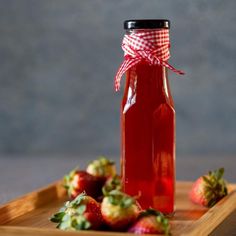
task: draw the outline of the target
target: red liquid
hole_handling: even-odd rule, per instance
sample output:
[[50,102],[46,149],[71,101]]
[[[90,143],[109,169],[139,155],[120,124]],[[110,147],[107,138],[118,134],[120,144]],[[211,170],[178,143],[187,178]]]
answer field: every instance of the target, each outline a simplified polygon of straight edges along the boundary
[[[141,193],[139,200],[140,205],[145,209],[149,207],[162,211],[164,213],[172,213],[174,209],[175,177],[175,113],[174,106],[169,87],[168,82],[166,69],[160,66],[151,66],[147,64],[138,64],[134,71],[128,70],[126,77],[126,86],[124,95],[121,106],[122,142],[121,174],[125,192],[131,195],[137,195]],[[131,87],[135,87],[132,92]]]

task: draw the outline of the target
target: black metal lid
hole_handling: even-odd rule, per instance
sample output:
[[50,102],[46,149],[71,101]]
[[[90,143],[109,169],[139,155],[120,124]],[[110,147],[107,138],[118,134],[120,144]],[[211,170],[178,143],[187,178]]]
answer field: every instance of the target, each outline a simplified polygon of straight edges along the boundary
[[162,28],[169,29],[170,27],[170,21],[166,19],[138,19],[134,20],[128,20],[124,21],[124,29],[128,30],[131,29],[149,29]]

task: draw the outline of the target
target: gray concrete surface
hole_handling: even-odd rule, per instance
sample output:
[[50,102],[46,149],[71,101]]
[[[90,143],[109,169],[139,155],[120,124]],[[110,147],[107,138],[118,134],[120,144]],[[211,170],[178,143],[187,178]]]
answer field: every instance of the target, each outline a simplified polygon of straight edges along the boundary
[[171,86],[175,101],[177,116],[177,153],[191,156],[214,153],[231,155],[236,153],[236,127],[235,123],[236,113],[236,81],[235,77],[236,45],[235,9],[236,1],[204,0],[189,1],[181,0],[176,1],[108,0],[30,0],[0,0],[0,152],[4,155],[29,155],[33,156],[48,155],[97,155],[101,154],[119,156],[119,105],[122,93],[115,94],[113,90],[113,77],[122,59],[122,52],[120,46],[123,33],[122,24],[124,20],[131,18],[169,18],[172,23],[171,31],[172,55],[171,63],[186,72],[186,76],[182,79],[170,72]]

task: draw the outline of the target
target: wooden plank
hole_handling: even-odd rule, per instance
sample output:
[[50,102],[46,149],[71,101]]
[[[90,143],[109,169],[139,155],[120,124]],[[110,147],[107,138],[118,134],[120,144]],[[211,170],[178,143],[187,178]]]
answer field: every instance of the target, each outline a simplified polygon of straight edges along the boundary
[[223,222],[210,233],[210,236],[223,235],[228,235],[226,236],[232,235],[236,236],[236,208]]
[[62,182],[58,180],[58,182],[52,184],[48,186],[38,190],[25,195],[8,203],[7,203],[0,207],[0,224],[4,224],[18,217],[34,210],[48,203],[65,195],[65,191],[64,190],[61,186]]
[[1,227],[0,230],[1,235],[8,236],[30,236],[34,235],[47,236],[73,236],[133,236],[137,234],[128,233],[116,232],[93,231],[75,231],[77,232],[69,231],[64,231],[56,229],[50,229],[44,230],[46,229],[41,229],[26,227]]

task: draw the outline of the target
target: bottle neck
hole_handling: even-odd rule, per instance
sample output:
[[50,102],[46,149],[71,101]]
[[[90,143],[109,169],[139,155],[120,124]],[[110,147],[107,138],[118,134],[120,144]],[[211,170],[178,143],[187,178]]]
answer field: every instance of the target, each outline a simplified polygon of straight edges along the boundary
[[167,70],[165,67],[156,65],[152,66],[145,63],[141,63],[136,66],[128,71],[126,75],[126,84],[124,100],[131,99],[135,98],[135,103],[140,104],[151,103],[155,106],[161,103],[170,103],[170,105],[173,105],[173,101],[171,95],[168,80]]
[[136,68],[137,91],[137,95],[141,94],[141,99],[158,100],[162,100],[168,95],[169,91],[167,79],[167,71],[165,67],[157,65],[148,65],[147,63],[143,62],[144,63],[141,62]]

